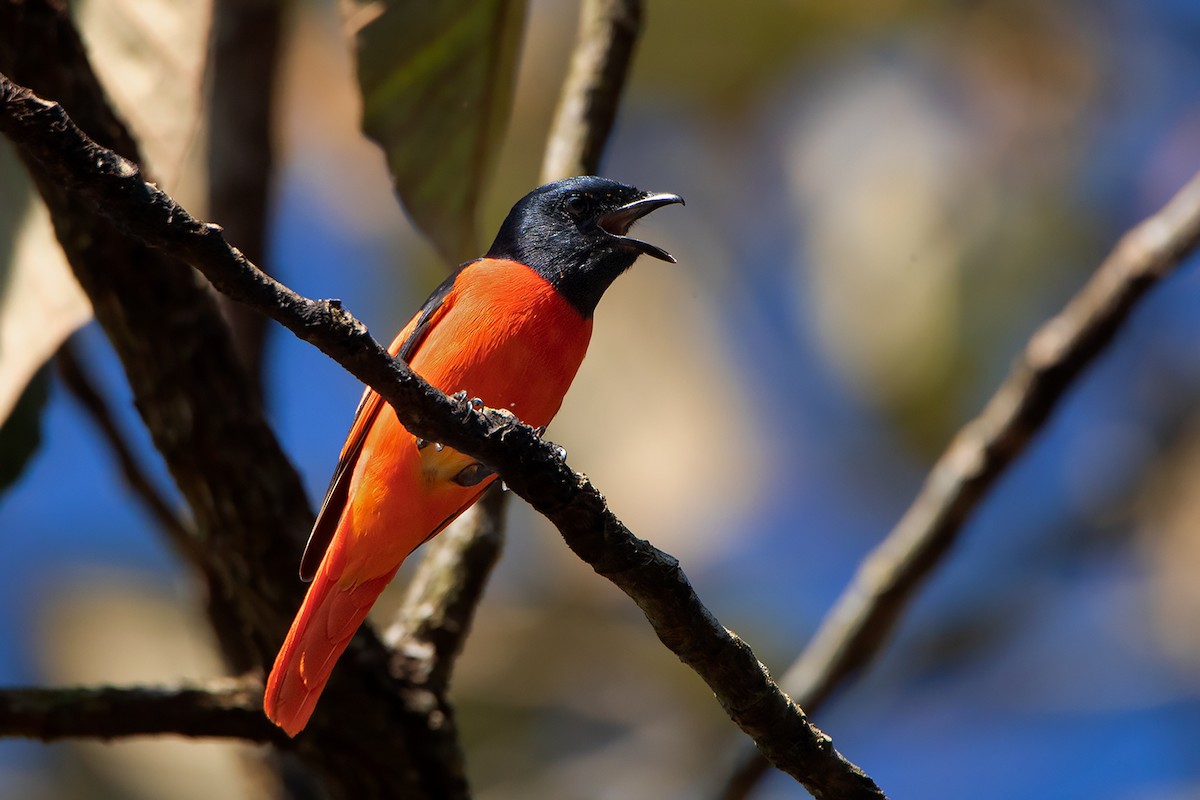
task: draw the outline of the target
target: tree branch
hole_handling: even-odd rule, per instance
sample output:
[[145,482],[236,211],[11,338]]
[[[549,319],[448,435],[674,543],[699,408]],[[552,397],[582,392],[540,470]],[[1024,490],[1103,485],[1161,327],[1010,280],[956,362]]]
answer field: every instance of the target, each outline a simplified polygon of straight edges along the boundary
[[444,696],[455,659],[461,650],[475,610],[503,545],[505,494],[494,484],[460,522],[450,526],[435,540],[439,546],[427,552],[420,568],[409,587],[396,620],[383,638],[395,652],[393,671],[415,686],[424,688],[436,696]]
[[47,741],[83,737],[111,738],[128,736],[172,734],[193,737],[236,738],[287,746],[288,739],[261,714],[262,684],[253,680],[221,680],[198,686],[170,687],[127,687],[16,688],[0,690],[0,736],[19,736]]
[[[274,154],[272,125],[275,107],[275,73],[285,9],[283,0],[214,0],[210,36],[208,112],[208,186],[209,212],[213,218],[225,220],[231,237],[240,243],[249,256],[262,264],[266,248],[267,222]],[[258,394],[262,397],[262,360],[266,329],[265,317],[223,298],[221,304],[234,332],[234,344]]]
[[[240,672],[267,661],[287,626],[285,608],[295,602],[297,588],[286,581],[285,554],[293,551],[309,512],[301,484],[274,437],[235,362],[227,328],[202,280],[168,255],[122,236],[97,217],[87,202],[33,168],[30,173],[49,210],[59,242],[125,370],[139,412],[193,512],[199,543],[197,552],[209,561],[202,573],[208,580],[209,609],[224,655],[234,671]],[[0,71],[23,75],[78,105],[78,114],[106,145],[137,158],[137,144],[109,106],[62,0],[30,0],[18,3],[0,1]],[[275,576],[275,580],[249,581],[250,575]]]
[[642,0],[587,0],[581,6],[578,37],[547,144],[542,169],[542,183],[574,175],[595,174],[615,118],[637,40],[641,31]]
[[[1200,244],[1200,177],[1198,173],[1159,211],[1126,233],[1078,294],[1031,337],[1006,380],[977,417],[962,428],[936,463],[915,500],[885,540],[867,557],[798,660],[788,670],[781,683],[809,711],[821,705],[841,683],[866,664],[879,651],[919,587],[961,535],[965,523],[987,493],[1033,440],[1081,373],[1100,355],[1141,299]],[[721,795],[731,800],[745,796],[768,766],[757,754],[747,753]]]
[[73,339],[68,339],[54,356],[59,375],[67,389],[82,407],[112,451],[126,484],[156,521],[178,553],[191,565],[198,569],[204,569],[206,559],[201,552],[196,534],[174,511],[139,464],[117,423],[109,406],[78,357]]
[[445,443],[497,469],[512,489],[555,524],[572,550],[631,597],[643,611],[661,640],[708,683],[732,720],[751,736],[771,761],[803,783],[818,798],[882,798],[873,781],[834,750],[831,739],[809,723],[802,711],[777,687],[747,645],[719,624],[698,598],[676,560],[636,537],[614,516],[586,476],[575,474],[533,430],[502,410],[474,410],[466,397],[448,399],[392,357],[337,301],[309,301],[258,270],[224,240],[219,227],[197,221],[158,188],[143,181],[136,165],[87,139],[60,108],[0,76],[0,128],[47,176],[87,198],[122,231],[190,262],[222,292],[259,309],[331,357],[386,399],[409,430],[422,438]]

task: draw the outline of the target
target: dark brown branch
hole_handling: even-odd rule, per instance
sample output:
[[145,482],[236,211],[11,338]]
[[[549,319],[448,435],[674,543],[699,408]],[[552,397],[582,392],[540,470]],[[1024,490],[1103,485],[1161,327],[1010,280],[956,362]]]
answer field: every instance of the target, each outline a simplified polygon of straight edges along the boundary
[[585,0],[580,11],[579,34],[548,141],[542,168],[542,183],[574,175],[596,174],[602,152],[612,127],[641,27],[642,0]]
[[[1078,294],[1031,337],[1009,375],[981,413],[958,433],[936,463],[920,492],[891,533],[866,559],[805,650],[781,682],[805,709],[817,709],[844,680],[868,663],[886,641],[895,624],[922,583],[958,539],[965,523],[983,498],[1039,432],[1083,370],[1100,355],[1143,296],[1200,245],[1200,177],[1198,173],[1162,209],[1126,233]],[[723,798],[743,798],[768,765],[750,752],[730,780]]]
[[126,484],[155,520],[176,550],[190,564],[198,568],[204,568],[207,560],[202,552],[195,532],[177,515],[139,464],[117,423],[109,406],[78,357],[73,339],[69,339],[58,351],[55,360],[59,375],[67,389],[78,402],[96,427],[114,455]]
[[286,746],[287,738],[261,715],[262,684],[257,681],[225,680],[199,686],[173,687],[127,687],[12,688],[0,690],[0,738],[17,736],[50,741],[67,738],[90,737],[105,738],[171,734],[192,737],[238,738],[256,742],[272,741]]
[[[266,249],[267,219],[274,157],[273,124],[275,89],[275,76],[285,5],[281,0],[215,0],[213,5],[209,67],[208,118],[208,171],[209,215],[226,222],[227,232],[252,259],[262,266]],[[232,326],[235,346],[258,393],[262,394],[262,359],[266,328],[266,318],[241,305],[222,298],[221,305]]]
[[503,546],[505,496],[498,485],[493,485],[476,506],[429,544],[420,569],[409,586],[398,618],[383,638],[395,651],[394,671],[408,682],[439,696],[445,693],[454,662],[461,648],[489,576]]
[[631,597],[640,606],[661,640],[708,683],[732,720],[751,736],[769,759],[820,798],[876,798],[884,796],[869,777],[843,758],[774,682],[746,644],[719,624],[698,598],[676,560],[634,536],[607,508],[604,499],[585,476],[574,473],[534,431],[500,410],[475,411],[467,398],[448,399],[396,360],[336,301],[309,301],[258,270],[224,240],[220,228],[196,220],[158,188],[143,181],[136,165],[88,140],[59,107],[0,77],[0,128],[45,174],[90,201],[121,230],[194,265],[221,291],[260,310],[321,350],[387,399],[405,425],[421,438],[443,442],[498,469],[512,489],[555,524],[572,550]]

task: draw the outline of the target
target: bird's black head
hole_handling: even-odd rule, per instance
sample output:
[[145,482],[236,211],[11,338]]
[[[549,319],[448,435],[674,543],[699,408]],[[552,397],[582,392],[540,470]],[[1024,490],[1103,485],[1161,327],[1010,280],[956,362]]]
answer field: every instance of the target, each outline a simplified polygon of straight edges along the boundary
[[657,208],[684,201],[678,195],[649,193],[605,178],[587,176],[570,178],[542,186],[522,198],[509,213],[486,257],[511,259],[528,265],[545,278],[586,317],[591,316],[600,298],[616,277],[629,268],[639,255],[644,253],[674,263],[674,258],[663,249],[627,236],[629,229],[639,219]]

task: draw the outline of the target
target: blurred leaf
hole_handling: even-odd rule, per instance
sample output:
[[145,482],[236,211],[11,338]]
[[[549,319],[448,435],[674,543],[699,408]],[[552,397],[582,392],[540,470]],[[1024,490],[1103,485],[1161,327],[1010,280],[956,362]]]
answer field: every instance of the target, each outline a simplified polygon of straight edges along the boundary
[[357,31],[358,76],[363,96],[363,130],[384,147],[397,192],[414,222],[452,264],[478,253],[477,222],[481,193],[498,153],[511,103],[516,60],[526,9],[524,0],[445,0],[437,3],[393,0],[359,5],[360,11],[376,15]]
[[200,112],[211,9],[211,1],[181,2],[174,0],[87,0],[78,4],[76,11],[79,27],[94,67],[113,105],[128,123],[141,147],[143,165],[156,180],[189,208],[200,208],[205,193],[201,159],[196,158],[197,145],[203,141]]
[[[31,203],[32,190],[20,164],[7,146],[0,146],[0,184],[6,188],[0,195],[0,424],[4,424],[21,399],[28,403],[22,407],[23,420],[5,428],[6,436],[16,436],[23,441],[23,447],[9,452],[16,442],[5,442],[2,472],[8,480],[14,479],[24,458],[16,458],[19,449],[28,456],[36,445],[36,415],[41,403],[31,400],[38,394],[25,392],[33,376],[64,340],[91,317],[90,305],[70,270],[56,241],[45,208],[39,203]],[[33,430],[32,438],[17,432]]]
[[946,422],[956,418],[941,405],[958,387],[959,376],[954,368],[962,346],[958,333],[962,326],[961,269],[973,222],[960,200],[973,186],[976,141],[956,110],[931,89],[923,65],[898,59],[893,63],[830,72],[831,91],[817,94],[790,134],[789,175],[807,226],[796,267],[800,272],[797,317],[811,319],[834,366],[847,387],[870,406],[887,414],[924,450],[937,451],[947,435]]
[[913,25],[943,0],[910,0],[901,4],[874,0],[846,0],[834,3],[797,2],[793,0],[750,0],[736,4],[719,0],[659,0],[648,9],[649,24],[637,51],[636,82],[641,89],[670,94],[672,102],[700,103],[719,113],[739,113],[760,100],[764,91],[770,91],[804,59],[843,48],[854,41]]
[[42,369],[29,381],[7,417],[0,426],[0,492],[6,490],[20,475],[26,463],[36,451],[41,442],[40,415],[48,395],[46,370]]

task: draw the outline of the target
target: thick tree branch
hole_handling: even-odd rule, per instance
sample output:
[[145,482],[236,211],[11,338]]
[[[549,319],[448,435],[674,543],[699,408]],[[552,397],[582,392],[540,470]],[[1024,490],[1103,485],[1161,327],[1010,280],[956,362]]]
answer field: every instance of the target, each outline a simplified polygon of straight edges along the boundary
[[708,683],[733,721],[749,734],[772,762],[799,780],[818,798],[879,798],[883,794],[862,771],[845,760],[773,681],[747,645],[721,625],[701,603],[675,559],[637,538],[614,516],[586,476],[575,474],[534,431],[503,411],[473,409],[467,397],[448,399],[396,360],[336,301],[309,301],[258,270],[225,241],[219,227],[197,221],[160,190],[143,181],[136,165],[88,140],[59,107],[0,76],[0,129],[48,176],[88,199],[121,230],[194,265],[222,292],[259,309],[330,356],[386,399],[409,430],[426,439],[443,442],[498,469],[510,487],[555,524],[572,550],[631,597],[640,606],[661,640]]
[[[249,256],[262,266],[266,249],[267,221],[274,156],[273,125],[275,102],[275,74],[285,8],[284,0],[214,0],[210,41],[208,109],[208,176],[209,215],[225,221],[228,232]],[[243,306],[222,299],[222,309],[230,319],[236,348],[256,390],[262,395],[262,360],[266,329],[266,318]]]
[[261,714],[262,684],[256,680],[223,680],[200,686],[168,687],[127,687],[16,688],[0,690],[0,736],[18,736],[49,741],[67,738],[90,737],[104,738],[171,734],[192,737],[238,738],[256,742],[271,741],[287,747],[288,739]]
[[[59,239],[125,369],[140,413],[191,509],[211,580],[208,602],[214,629],[235,672],[270,664],[303,591],[293,569],[302,537],[313,519],[299,481],[266,422],[239,366],[209,286],[179,260],[123,235],[95,211],[95,204],[52,177],[26,152],[21,154],[50,210]],[[409,703],[402,684],[390,677],[387,653],[368,628],[356,637],[326,695],[326,708],[354,716],[355,726],[338,725],[339,715],[319,712],[292,750],[330,796],[462,797],[466,793],[451,715]],[[65,0],[0,0],[0,71],[24,77],[70,103],[107,144],[135,156],[136,145],[108,105],[73,26]]]
[[574,175],[595,174],[614,121],[641,27],[642,0],[585,0],[580,11],[579,34],[547,144],[542,169],[542,183]]
[[[1138,301],[1200,245],[1200,177],[1198,173],[1158,212],[1127,232],[1077,295],[1031,337],[1009,375],[979,415],[960,430],[935,465],[917,497],[887,538],[868,556],[799,659],[789,669],[781,683],[809,711],[821,705],[837,687],[876,655],[919,587],[959,537],[970,515],[1015,459],[1023,453],[1079,376],[1099,355],[1128,318]],[[768,765],[756,754],[748,752],[721,796],[732,799],[744,797]]]
[[436,548],[429,548],[418,572],[409,586],[398,617],[383,639],[395,650],[394,672],[415,686],[423,688],[437,696],[444,696],[455,660],[462,648],[468,628],[489,576],[503,545],[505,494],[494,484],[466,515],[439,535]]

